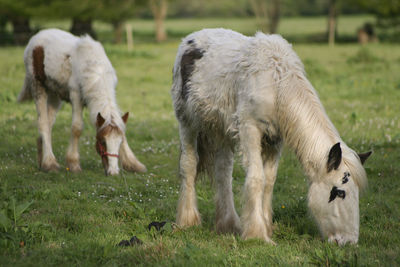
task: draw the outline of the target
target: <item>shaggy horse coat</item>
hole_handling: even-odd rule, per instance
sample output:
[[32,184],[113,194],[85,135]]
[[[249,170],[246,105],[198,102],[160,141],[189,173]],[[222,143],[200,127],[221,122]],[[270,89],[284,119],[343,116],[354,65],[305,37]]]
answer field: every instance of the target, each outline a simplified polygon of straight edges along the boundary
[[[318,224],[323,237],[340,244],[357,242],[359,233],[359,190],[365,188],[367,181],[362,164],[370,153],[358,155],[343,142],[327,115],[314,89],[306,77],[302,63],[287,41],[278,35],[266,35],[258,32],[254,37],[247,37],[233,31],[222,29],[206,29],[186,36],[179,47],[173,71],[172,95],[176,116],[178,120],[181,145],[180,170],[182,183],[177,212],[177,224],[181,226],[198,225],[201,221],[196,202],[195,179],[199,171],[205,169],[214,176],[216,183],[216,228],[218,232],[240,232],[243,238],[259,238],[272,243],[272,194],[283,142],[292,148],[295,152],[309,178],[310,186],[308,197],[309,207]],[[246,176],[244,188],[244,201],[240,220],[235,210],[232,192],[233,153],[237,146],[242,155]]]
[[96,126],[97,131],[96,142],[96,148],[101,156],[106,174],[119,174],[118,157],[120,157],[123,168],[132,171],[142,172],[146,170],[145,166],[138,161],[128,145],[125,135],[125,125],[128,118],[128,112],[122,118],[115,99],[115,88],[117,84],[117,78],[114,70],[101,44],[86,36],[80,38],[66,32],[55,29],[49,29],[40,32],[31,38],[25,50],[24,57],[26,72],[25,81],[21,92],[18,98],[19,102],[33,98],[36,104],[38,119],[39,136],[38,141],[38,156],[39,168],[45,171],[57,170],[59,166],[52,151],[51,138],[51,132],[57,112],[61,105],[62,101],[70,102],[72,106],[72,125],[71,136],[66,158],[68,168],[74,172],[80,171],[78,144],[78,140],[83,128],[82,112],[83,106],[88,106],[92,123]]

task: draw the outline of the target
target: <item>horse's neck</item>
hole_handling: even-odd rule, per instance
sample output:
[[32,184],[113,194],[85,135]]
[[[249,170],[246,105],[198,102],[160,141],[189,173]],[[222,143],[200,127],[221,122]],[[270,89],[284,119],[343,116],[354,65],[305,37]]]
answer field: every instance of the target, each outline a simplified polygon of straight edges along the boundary
[[278,103],[281,108],[279,113],[282,114],[280,118],[282,132],[286,143],[293,149],[303,166],[305,171],[311,179],[319,176],[321,171],[325,170],[327,155],[333,144],[340,141],[340,136],[326,114],[324,109],[316,93],[304,76],[293,75],[286,84],[280,97],[281,103]]
[[122,128],[123,124],[115,99],[115,97],[104,92],[102,94],[98,94],[93,96],[86,100],[87,104],[89,110],[92,123],[95,124],[96,122],[97,114],[99,113],[105,118],[107,123],[112,123]]

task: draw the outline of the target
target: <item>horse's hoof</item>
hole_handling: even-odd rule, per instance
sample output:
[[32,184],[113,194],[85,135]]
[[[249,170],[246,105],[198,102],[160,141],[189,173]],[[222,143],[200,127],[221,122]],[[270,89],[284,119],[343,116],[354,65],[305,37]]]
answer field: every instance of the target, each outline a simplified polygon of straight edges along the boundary
[[75,173],[81,172],[82,170],[79,163],[79,158],[72,157],[67,155],[66,162],[67,166],[66,170]]
[[242,234],[242,238],[245,240],[256,239],[260,239],[271,245],[274,245],[275,247],[276,244],[273,240],[266,235],[261,235],[263,236],[257,235],[246,235]]
[[236,215],[237,216],[232,216],[227,219],[223,220],[217,220],[216,225],[216,232],[222,234],[228,233],[237,234],[239,235],[241,233],[241,229],[239,217]]
[[69,171],[73,173],[78,173],[82,171],[81,167],[79,166],[81,165],[72,165],[67,167],[67,171]]
[[186,213],[184,214],[179,214],[177,215],[177,219],[176,221],[177,225],[183,228],[191,227],[193,226],[197,226],[201,224],[201,218],[199,212],[196,210],[192,210],[190,211],[186,211]]
[[41,169],[42,171],[47,172],[58,172],[60,168],[59,164],[55,162],[55,163],[46,164],[42,164]]
[[244,223],[244,225],[242,234],[242,238],[246,240],[249,239],[260,239],[270,244],[275,245],[275,243],[271,240],[270,235],[272,235],[272,231],[270,229],[270,232],[264,223],[263,220],[253,220],[255,221]]

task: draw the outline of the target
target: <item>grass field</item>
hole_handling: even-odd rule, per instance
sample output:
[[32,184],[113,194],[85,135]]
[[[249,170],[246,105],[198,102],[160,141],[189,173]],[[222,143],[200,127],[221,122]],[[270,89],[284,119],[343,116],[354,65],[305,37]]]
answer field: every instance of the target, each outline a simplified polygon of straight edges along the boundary
[[[137,43],[133,52],[127,52],[124,46],[106,44],[106,50],[118,74],[117,98],[122,111],[131,111],[131,116],[127,126],[127,138],[137,156],[149,168],[146,174],[123,173],[114,177],[104,177],[100,159],[94,150],[95,132],[85,111],[85,128],[80,144],[82,173],[74,174],[65,170],[65,154],[69,138],[71,118],[71,107],[65,104],[59,113],[53,132],[53,150],[63,168],[59,173],[38,172],[36,154],[36,111],[33,103],[17,104],[16,97],[22,85],[24,76],[23,47],[0,47],[0,266],[26,265],[30,266],[69,265],[88,266],[108,265],[203,266],[307,265],[342,266],[400,266],[400,77],[400,49],[397,45],[375,44],[362,47],[355,44],[337,45],[333,48],[320,44],[294,44],[294,48],[302,59],[310,80],[318,92],[328,114],[348,145],[361,152],[372,149],[374,153],[365,165],[369,179],[369,189],[360,199],[360,236],[358,245],[348,245],[341,247],[321,241],[317,228],[307,212],[307,179],[292,151],[284,150],[274,191],[274,229],[273,239],[278,245],[271,246],[257,240],[244,241],[240,237],[216,234],[214,228],[214,183],[206,179],[198,181],[197,188],[199,209],[202,215],[202,226],[184,230],[172,230],[179,188],[178,170],[179,138],[169,92],[171,83],[171,71],[179,41],[173,40],[161,45],[144,41]],[[244,177],[243,169],[237,161],[233,175],[236,206],[240,214],[240,198]],[[197,21],[190,27],[190,21],[171,22],[171,31],[188,32],[198,27]],[[163,233],[149,232],[146,228],[151,221],[169,221]],[[133,236],[139,237],[144,244],[130,247],[115,246],[123,239],[129,239]],[[239,20],[232,21],[236,29],[249,33]],[[297,33],[288,27],[285,31],[288,35]],[[299,21],[293,23],[298,30]],[[354,29],[356,22],[349,21]]]

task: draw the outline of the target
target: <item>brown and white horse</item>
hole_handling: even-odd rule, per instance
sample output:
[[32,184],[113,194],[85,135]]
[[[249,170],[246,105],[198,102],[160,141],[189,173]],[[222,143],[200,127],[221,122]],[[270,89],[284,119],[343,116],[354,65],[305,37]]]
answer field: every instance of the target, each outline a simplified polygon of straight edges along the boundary
[[88,36],[78,37],[66,32],[56,29],[50,29],[41,31],[31,38],[25,50],[24,57],[26,72],[24,85],[18,98],[19,102],[33,98],[36,104],[38,119],[39,138],[37,143],[39,168],[44,171],[51,171],[60,169],[52,150],[51,134],[56,115],[63,101],[71,102],[72,108],[72,119],[71,136],[66,158],[68,167],[73,173],[81,170],[79,160],[78,141],[83,128],[82,111],[84,105],[88,107],[92,123],[96,126],[97,131],[96,140],[96,150],[101,156],[106,175],[114,175],[119,173],[118,160],[119,157],[123,168],[130,171],[145,172],[146,168],[135,156],[129,147],[125,135],[125,127],[128,117],[128,112],[121,117],[116,101],[115,90],[117,83],[117,76],[101,44]]

